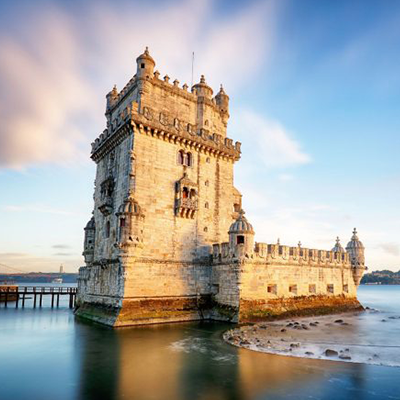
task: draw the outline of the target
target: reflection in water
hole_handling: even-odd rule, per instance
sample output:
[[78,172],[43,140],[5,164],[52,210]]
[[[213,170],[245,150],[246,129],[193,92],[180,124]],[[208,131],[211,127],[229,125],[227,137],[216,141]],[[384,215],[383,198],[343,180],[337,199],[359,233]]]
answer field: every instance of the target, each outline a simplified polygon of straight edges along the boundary
[[[121,399],[175,399],[205,400],[238,399],[277,399],[292,398],[349,399],[364,398],[368,390],[364,386],[365,381],[363,365],[284,357],[253,352],[249,350],[235,348],[221,341],[221,334],[229,325],[211,323],[187,323],[122,329],[115,331],[98,328],[96,334],[81,335],[91,343],[82,343],[80,347],[84,353],[81,373],[80,398],[93,399],[102,397]],[[394,369],[398,377],[400,377],[399,371]],[[93,326],[87,327],[92,332]],[[370,366],[366,368],[378,368]]]
[[[396,368],[286,357],[258,353],[230,346],[221,340],[222,333],[231,326],[217,323],[189,323],[130,328],[114,330],[90,323],[75,320],[70,310],[28,310],[0,309],[0,399],[29,400],[119,399],[140,400],[211,400],[318,399],[353,400],[400,399],[400,368]],[[372,325],[369,319],[360,321],[360,329],[364,332],[368,329],[376,335],[394,340],[395,325],[398,320]]]

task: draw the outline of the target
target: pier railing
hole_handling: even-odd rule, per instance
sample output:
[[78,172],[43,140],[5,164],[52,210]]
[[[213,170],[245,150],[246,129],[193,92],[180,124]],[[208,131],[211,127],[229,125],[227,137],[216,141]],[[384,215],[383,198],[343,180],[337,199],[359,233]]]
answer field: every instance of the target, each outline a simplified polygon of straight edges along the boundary
[[4,303],[4,307],[8,307],[10,303],[15,303],[15,309],[20,306],[25,307],[26,300],[33,299],[32,306],[34,308],[43,306],[43,298],[47,296],[51,298],[51,308],[60,306],[60,297],[66,297],[69,301],[69,308],[73,308],[75,304],[75,300],[77,291],[77,287],[48,287],[26,286],[7,285],[9,286],[0,286],[0,304]]

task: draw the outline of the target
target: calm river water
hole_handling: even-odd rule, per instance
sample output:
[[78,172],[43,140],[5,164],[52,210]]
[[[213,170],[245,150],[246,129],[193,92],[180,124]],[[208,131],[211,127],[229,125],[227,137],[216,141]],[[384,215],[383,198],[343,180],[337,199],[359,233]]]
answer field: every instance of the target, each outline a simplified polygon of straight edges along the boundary
[[[0,308],[0,399],[58,400],[87,399],[171,400],[270,399],[364,399],[400,399],[400,368],[286,357],[259,353],[233,347],[223,342],[220,335],[232,325],[217,323],[188,323],[129,328],[115,330],[76,320],[65,302],[59,310],[53,310],[48,307],[33,309]],[[359,290],[359,298],[364,305],[381,310],[383,316],[400,315],[400,286],[362,286]],[[399,339],[393,332],[399,332],[400,320],[393,319],[390,324],[371,322],[367,315],[359,320],[360,335],[376,335],[380,342],[385,338],[389,341]]]

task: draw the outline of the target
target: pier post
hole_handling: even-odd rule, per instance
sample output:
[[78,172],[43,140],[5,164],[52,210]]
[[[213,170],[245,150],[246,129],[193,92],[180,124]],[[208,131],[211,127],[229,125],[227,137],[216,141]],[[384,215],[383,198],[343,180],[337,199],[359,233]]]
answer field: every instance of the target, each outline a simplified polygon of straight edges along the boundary
[[16,292],[16,308],[20,307],[19,306],[19,289],[17,285]]
[[26,306],[25,305],[25,298],[27,290],[27,287],[25,287],[24,290],[22,297],[22,307]]
[[36,294],[36,289],[37,288],[33,287],[34,304],[33,307],[36,308],[36,303],[37,299]]
[[60,295],[58,292],[57,295],[57,309],[59,306]]
[[42,307],[42,303],[43,293],[43,289],[42,287],[40,295],[40,299],[39,303],[40,309]]
[[8,286],[5,294],[5,307],[7,307],[8,299],[9,288]]
[[54,306],[54,288],[51,288],[51,294],[52,292],[51,297],[51,308],[55,307]]

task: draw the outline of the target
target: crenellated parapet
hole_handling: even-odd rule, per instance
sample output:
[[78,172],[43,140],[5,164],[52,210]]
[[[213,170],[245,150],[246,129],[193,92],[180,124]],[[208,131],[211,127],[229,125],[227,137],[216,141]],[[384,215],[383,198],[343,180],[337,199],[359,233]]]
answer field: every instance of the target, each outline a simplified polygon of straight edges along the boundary
[[242,258],[256,262],[261,262],[267,264],[292,264],[305,265],[323,265],[347,268],[351,267],[350,257],[348,253],[337,252],[305,248],[297,246],[295,247],[278,244],[256,243],[252,254],[246,253],[244,244],[238,244],[233,248],[227,243],[213,244],[213,263],[223,262],[223,263]]
[[186,146],[193,147],[205,153],[219,157],[224,157],[233,161],[239,160],[241,152],[241,143],[237,142],[233,143],[233,140],[203,128],[198,129],[192,124],[164,112],[155,113],[147,107],[143,108],[142,113],[139,112],[137,103],[132,103],[130,107],[126,107],[112,122],[109,129],[105,130],[92,144],[92,151],[91,156],[93,160],[97,162],[123,140],[128,135],[133,132],[150,135],[160,139],[183,144]]

